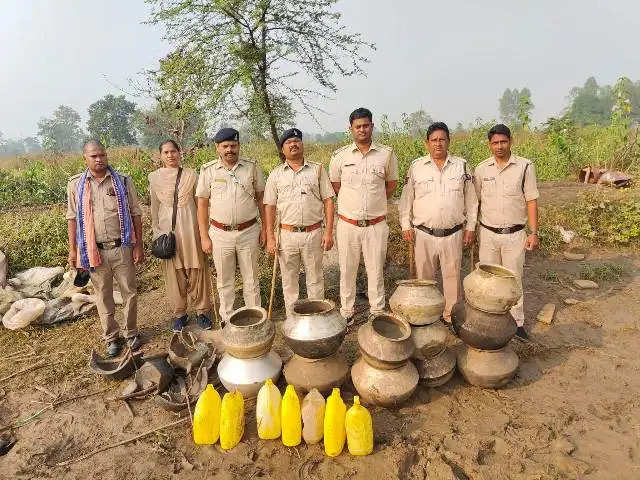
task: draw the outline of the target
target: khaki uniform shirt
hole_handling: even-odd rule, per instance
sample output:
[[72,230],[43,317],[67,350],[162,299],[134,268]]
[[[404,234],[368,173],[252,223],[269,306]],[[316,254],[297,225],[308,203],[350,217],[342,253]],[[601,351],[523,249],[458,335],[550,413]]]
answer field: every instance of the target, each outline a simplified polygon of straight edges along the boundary
[[221,159],[204,164],[201,168],[195,195],[202,198],[209,198],[209,218],[227,225],[236,225],[256,218],[258,213],[257,206],[256,194],[264,191],[265,185],[264,174],[254,161],[240,158],[231,169],[227,169]]
[[481,222],[488,226],[495,227],[505,227],[526,224],[528,220],[526,202],[539,198],[536,180],[535,166],[530,160],[512,154],[509,160],[503,169],[499,168],[494,157],[489,158],[478,165],[475,170],[475,189],[480,202],[480,210],[479,217]]
[[[101,243],[120,239],[121,235],[117,201],[110,174],[107,170],[106,176],[100,180],[95,180],[89,171],[88,176],[89,180],[96,242]],[[67,206],[66,219],[71,220],[76,218],[78,200],[77,195],[77,184],[82,174],[78,174],[71,177],[67,186]],[[127,199],[131,217],[142,215],[135,187],[130,177],[124,176],[127,193]]]
[[338,213],[348,218],[356,220],[368,220],[387,214],[386,181],[398,181],[398,162],[392,148],[374,142],[367,153],[363,155],[354,143],[337,150],[333,154],[330,162],[329,175],[331,182],[340,182],[341,186],[338,195]]
[[465,230],[474,231],[476,227],[478,203],[471,175],[467,172],[466,161],[459,157],[448,155],[441,170],[429,155],[414,160],[407,174],[407,180],[402,192],[399,210],[402,230],[410,230],[412,225],[421,225],[432,228],[450,228],[466,222]]
[[324,217],[324,200],[335,196],[334,192],[326,172],[321,164],[305,160],[301,168],[296,172],[285,162],[273,170],[268,177],[265,190],[264,201],[265,205],[276,205],[280,217],[280,223],[299,226],[309,226],[322,221]]

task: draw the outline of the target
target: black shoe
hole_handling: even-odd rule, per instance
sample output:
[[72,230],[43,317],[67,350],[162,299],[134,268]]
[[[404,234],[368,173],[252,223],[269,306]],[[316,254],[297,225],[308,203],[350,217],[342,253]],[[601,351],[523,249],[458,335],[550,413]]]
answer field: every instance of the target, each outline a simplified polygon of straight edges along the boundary
[[517,329],[516,333],[516,337],[521,340],[524,341],[528,341],[530,340],[528,335],[524,328],[525,327],[518,326]]
[[174,319],[173,324],[172,331],[176,333],[177,333],[181,332],[188,322],[188,317],[186,314],[182,316]]
[[117,339],[107,343],[107,356],[110,357],[114,357],[118,355],[120,353],[122,346],[119,340],[120,339]]
[[211,321],[206,315],[202,314],[198,314],[197,317],[196,323],[198,327],[204,330],[210,330],[212,327],[212,323]]

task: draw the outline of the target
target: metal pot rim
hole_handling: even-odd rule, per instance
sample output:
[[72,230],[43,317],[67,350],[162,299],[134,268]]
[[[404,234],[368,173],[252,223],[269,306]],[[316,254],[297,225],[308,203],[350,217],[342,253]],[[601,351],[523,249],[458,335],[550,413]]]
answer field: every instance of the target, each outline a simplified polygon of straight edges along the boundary
[[[253,307],[249,307],[245,306],[233,311],[226,323],[234,328],[238,328],[242,329],[247,328],[254,327],[266,321],[267,316],[267,312],[264,308],[255,306]],[[258,312],[262,316],[253,323],[246,325],[242,325],[233,323],[234,317],[244,312],[249,310]]]
[[[407,340],[411,335],[411,327],[407,320],[397,315],[390,313],[375,314],[369,322],[371,326],[372,331],[377,335],[383,338],[388,341],[395,342],[402,342]],[[374,327],[374,322],[384,317],[386,317],[392,320],[403,332],[402,336],[395,338],[390,337],[386,336],[381,333]]]
[[[300,299],[295,301],[292,307],[293,314],[296,316],[307,316],[323,314],[330,312],[336,308],[335,302],[331,300],[327,299]],[[296,311],[296,307],[302,305],[310,304],[311,303],[323,303],[327,308],[323,309],[323,310],[306,313],[301,313]]]
[[502,265],[489,263],[477,263],[477,269],[485,273],[502,278],[515,278],[515,274],[511,270],[507,268]]
[[432,286],[436,286],[437,282],[433,280],[410,279],[400,280],[396,281],[396,285],[399,286],[403,285],[408,286],[421,287]]

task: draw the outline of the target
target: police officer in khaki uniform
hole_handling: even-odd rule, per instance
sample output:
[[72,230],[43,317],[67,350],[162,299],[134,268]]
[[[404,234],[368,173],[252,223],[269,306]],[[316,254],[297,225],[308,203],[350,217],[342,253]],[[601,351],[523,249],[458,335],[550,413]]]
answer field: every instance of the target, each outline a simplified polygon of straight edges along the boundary
[[385,307],[385,299],[383,271],[386,257],[389,228],[386,221],[387,201],[395,192],[398,178],[398,164],[396,156],[390,147],[372,142],[373,124],[371,111],[365,108],[359,108],[350,114],[350,129],[355,142],[334,152],[330,161],[329,178],[338,197],[337,245],[339,254],[341,313],[349,323],[353,323],[356,278],[361,252],[363,256],[368,282],[368,296],[371,314],[383,312]]
[[[219,159],[205,164],[201,167],[196,193],[198,200],[198,220],[202,248],[205,254],[212,254],[217,276],[217,285],[220,301],[220,312],[222,320],[226,321],[232,312],[235,298],[234,288],[236,268],[236,258],[242,276],[244,302],[246,306],[260,306],[261,302],[257,270],[259,248],[265,241],[263,196],[265,184],[263,172],[255,161],[239,158],[239,132],[231,128],[222,128],[214,138]],[[256,220],[259,212],[261,223]]]
[[[333,201],[334,193],[326,171],[321,164],[304,160],[302,133],[299,129],[293,128],[284,132],[279,142],[285,161],[271,172],[267,180],[264,197],[266,220],[267,249],[273,256],[277,248],[281,274],[284,297],[287,314],[291,315],[293,303],[299,298],[299,284],[300,262],[304,265],[306,276],[307,295],[309,299],[324,299],[323,252],[331,249],[333,245],[334,206]],[[277,211],[280,231],[278,243],[273,230]],[[323,219],[326,223],[324,233],[322,227]]]
[[[479,222],[481,226],[479,236],[480,245],[479,252],[479,262],[500,264],[516,273],[518,281],[521,287],[525,255],[525,250],[534,250],[538,245],[538,221],[537,200],[539,193],[537,188],[535,167],[531,161],[511,153],[511,132],[505,125],[499,124],[488,130],[488,144],[493,156],[479,164],[475,170],[475,187],[480,203]],[[523,297],[510,311],[518,325],[517,336],[525,340],[529,338],[524,328]],[[526,234],[525,227],[528,220],[530,233]]]
[[464,159],[448,154],[449,132],[447,125],[437,121],[428,127],[426,145],[429,155],[414,160],[407,174],[407,179],[400,200],[400,221],[404,239],[410,243],[410,248],[415,248],[415,259],[417,279],[435,280],[437,268],[441,268],[445,305],[443,316],[445,322],[451,324],[451,309],[461,297],[460,273],[462,256],[462,247],[472,245],[475,233],[478,203],[471,176]]
[[[114,317],[113,278],[117,281],[123,300],[123,313],[127,343],[133,351],[142,345],[137,328],[137,290],[135,265],[144,262],[141,213],[136,191],[131,178],[120,174],[108,165],[106,149],[99,141],[91,140],[84,145],[83,154],[87,167],[85,172],[71,177],[67,186],[67,212],[69,251],[68,261],[72,267],[89,270],[91,280],[95,290],[97,308],[109,357],[117,355],[121,349],[120,328]],[[83,198],[78,198],[79,183],[84,177],[86,181],[83,187]],[[85,241],[77,242],[80,232]],[[119,197],[118,186],[124,187]],[[79,232],[84,224],[85,230]],[[86,249],[82,244],[86,241]]]

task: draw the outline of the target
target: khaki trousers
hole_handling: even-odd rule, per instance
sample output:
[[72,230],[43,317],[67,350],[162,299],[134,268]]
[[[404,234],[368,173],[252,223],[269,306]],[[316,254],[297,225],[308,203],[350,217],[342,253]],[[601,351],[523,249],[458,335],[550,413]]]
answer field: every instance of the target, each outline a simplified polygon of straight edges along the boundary
[[279,263],[281,271],[282,285],[285,304],[288,316],[291,315],[293,303],[299,298],[299,285],[300,263],[304,265],[306,279],[307,295],[308,299],[324,299],[323,253],[322,246],[322,229],[318,228],[311,232],[292,232],[284,230],[280,230]]
[[[480,226],[480,236],[479,261],[483,263],[492,263],[501,265],[511,270],[515,273],[520,288],[522,288],[522,279],[525,260],[525,247],[527,235],[524,229],[515,233],[507,234],[498,234]],[[523,296],[521,296],[517,303],[510,311],[518,326],[524,326],[524,319]]]
[[125,329],[125,337],[128,338],[137,335],[137,288],[135,267],[132,260],[132,247],[119,247],[100,251],[102,264],[89,274],[95,290],[97,310],[100,317],[104,340],[108,343],[117,339],[120,333],[120,327],[114,318],[115,312],[115,303],[113,297],[113,279],[115,278],[119,286],[123,301],[123,314]]
[[174,268],[174,263],[172,259],[162,261],[162,269],[165,279],[166,291],[173,308],[173,314],[175,318],[179,318],[187,313],[187,309],[188,303],[199,314],[210,315],[211,305],[211,293],[209,273],[209,268],[205,261],[203,268]]
[[218,294],[220,301],[219,311],[223,321],[227,321],[233,311],[233,307],[235,299],[235,284],[236,264],[239,268],[241,273],[243,285],[243,294],[245,306],[261,306],[260,290],[257,272],[257,264],[259,249],[259,241],[260,225],[257,223],[242,231],[225,231],[211,226],[208,232],[213,244],[212,254],[216,270]]
[[356,280],[361,252],[364,260],[368,284],[368,295],[371,313],[380,313],[384,311],[385,305],[384,276],[384,267],[386,259],[388,236],[389,230],[386,220],[367,227],[359,227],[338,219],[336,230],[340,272],[340,293],[341,305],[340,312],[344,318],[350,318],[354,313],[354,307],[356,291]]
[[450,322],[452,308],[461,298],[461,282],[460,278],[463,242],[463,229],[446,237],[436,237],[414,228],[416,273],[418,279],[436,280],[437,269],[441,269],[443,294],[445,298],[445,305],[443,316],[446,321]]

